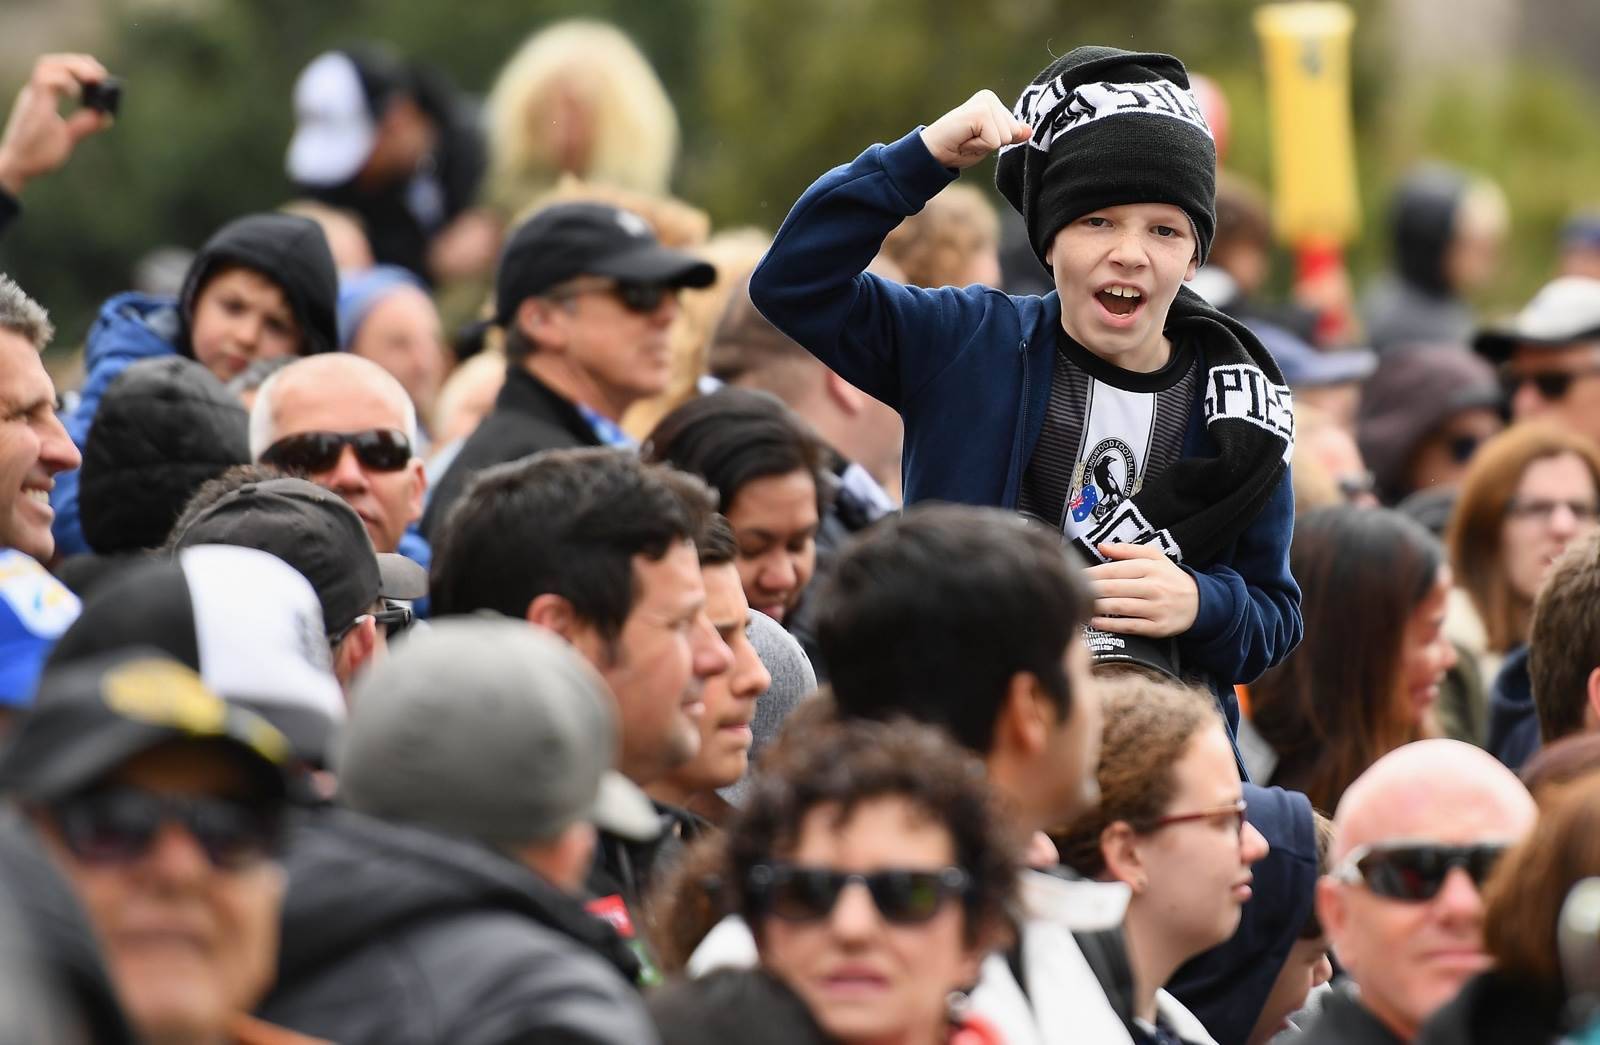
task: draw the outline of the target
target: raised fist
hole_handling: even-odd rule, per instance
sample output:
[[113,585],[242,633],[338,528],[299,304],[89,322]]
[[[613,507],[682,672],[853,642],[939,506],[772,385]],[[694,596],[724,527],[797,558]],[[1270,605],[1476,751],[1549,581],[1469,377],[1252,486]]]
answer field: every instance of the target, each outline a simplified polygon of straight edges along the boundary
[[991,90],[983,89],[921,131],[922,140],[934,157],[945,167],[964,169],[974,165],[990,154],[1006,146],[1026,141],[1032,135],[1032,128],[1012,115],[1011,111]]

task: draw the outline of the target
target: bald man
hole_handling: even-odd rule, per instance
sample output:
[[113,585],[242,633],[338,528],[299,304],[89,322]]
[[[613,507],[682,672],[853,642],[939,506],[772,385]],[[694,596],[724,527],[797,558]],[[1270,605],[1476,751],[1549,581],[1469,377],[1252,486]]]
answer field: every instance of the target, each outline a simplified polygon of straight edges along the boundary
[[412,400],[400,382],[376,363],[350,354],[332,353],[305,357],[278,371],[262,385],[253,404],[250,421],[250,448],[253,459],[304,477],[341,496],[362,518],[377,552],[399,552],[427,566],[426,544],[406,528],[420,517],[426,482],[422,462],[416,455],[417,421]]
[[1409,744],[1379,759],[1347,789],[1336,810],[1332,856],[1335,870],[1318,883],[1317,912],[1337,957],[1356,990],[1335,991],[1304,1041],[1305,1045],[1412,1042],[1422,1024],[1490,962],[1483,948],[1481,886],[1500,853],[1532,830],[1538,811],[1519,780],[1487,752],[1455,740],[1437,739]]

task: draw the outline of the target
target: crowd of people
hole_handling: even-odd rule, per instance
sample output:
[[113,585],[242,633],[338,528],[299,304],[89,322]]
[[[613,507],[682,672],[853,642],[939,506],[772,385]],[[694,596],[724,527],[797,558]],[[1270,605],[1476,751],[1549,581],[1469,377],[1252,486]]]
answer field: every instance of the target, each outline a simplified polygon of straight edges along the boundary
[[[777,232],[722,230],[667,192],[679,143],[671,100],[637,48],[612,26],[580,21],[542,27],[510,59],[481,107],[428,67],[371,43],[314,56],[297,79],[284,171],[297,199],[226,222],[167,279],[109,298],[83,339],[79,373],[47,371],[48,305],[0,277],[0,1038],[186,1045],[835,1042],[859,1045],[1557,1043],[1600,1031],[1600,434],[1600,221],[1580,215],[1551,253],[1554,278],[1510,319],[1474,312],[1514,217],[1492,181],[1450,168],[1423,168],[1395,191],[1393,268],[1359,298],[1337,279],[1275,297],[1265,194],[1223,170],[1202,94],[1177,57],[1085,45],[1050,62],[1012,104],[987,91],[854,158],[828,156]],[[93,104],[110,73],[87,55],[40,57],[0,136],[0,222],[27,221],[24,190],[114,121]],[[992,157],[1004,215],[961,173]]]

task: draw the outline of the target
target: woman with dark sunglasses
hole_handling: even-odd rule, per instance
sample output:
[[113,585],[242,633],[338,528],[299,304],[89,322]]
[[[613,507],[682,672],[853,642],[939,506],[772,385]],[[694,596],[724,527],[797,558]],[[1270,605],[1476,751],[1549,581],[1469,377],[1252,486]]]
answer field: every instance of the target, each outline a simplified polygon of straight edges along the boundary
[[1464,596],[1452,610],[1452,631],[1476,657],[1484,679],[1493,683],[1486,709],[1477,714],[1486,724],[1486,735],[1465,738],[1482,743],[1515,770],[1539,745],[1531,694],[1526,646],[1534,599],[1552,564],[1573,541],[1593,530],[1600,517],[1600,448],[1581,434],[1544,423],[1525,422],[1488,441],[1463,480],[1448,533],[1451,561]]
[[1133,975],[1135,1040],[1141,1045],[1212,1044],[1214,1040],[1193,1014],[1162,988],[1186,961],[1228,940],[1239,926],[1242,906],[1251,897],[1251,865],[1268,855],[1268,843],[1246,819],[1239,775],[1224,724],[1209,692],[1129,673],[1106,679],[1101,688],[1104,728],[1099,770],[1100,804],[1056,838],[1063,863],[1088,877],[1125,883],[1132,892],[1123,926]]
[[892,1042],[904,1045],[981,1045],[999,1040],[985,1022],[951,1007],[951,996],[974,986],[983,957],[1003,940],[1006,905],[1014,898],[1021,850],[993,807],[978,764],[933,729],[907,723],[831,722],[817,715],[767,751],[753,791],[719,841],[722,856],[713,861],[726,903],[741,915],[753,934],[762,967],[797,993],[831,1040],[844,1043]]

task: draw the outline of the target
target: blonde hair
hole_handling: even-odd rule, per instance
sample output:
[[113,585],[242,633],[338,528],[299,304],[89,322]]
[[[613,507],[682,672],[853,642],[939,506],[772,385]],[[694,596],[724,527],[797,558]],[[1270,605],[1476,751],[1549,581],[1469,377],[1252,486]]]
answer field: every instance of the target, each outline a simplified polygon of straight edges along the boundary
[[470,434],[476,424],[459,434],[453,431],[459,414],[466,408],[470,399],[491,384],[497,393],[506,373],[507,363],[503,354],[495,350],[487,349],[457,365],[444,382],[437,397],[431,419],[430,429],[441,447],[458,435]]
[[981,191],[969,185],[951,184],[930,200],[920,212],[905,219],[883,242],[882,253],[905,272],[904,282],[915,286],[936,287],[965,284],[975,256],[982,250],[998,248],[999,224],[996,211]]
[[[664,193],[679,149],[679,123],[671,101],[653,67],[628,36],[613,26],[594,20],[576,19],[555,23],[529,37],[500,71],[485,105],[490,151],[488,182],[490,201],[506,214],[519,209],[530,196],[554,183],[562,173],[646,193]],[[585,123],[588,141],[581,157],[562,157],[559,133],[567,119]]]

